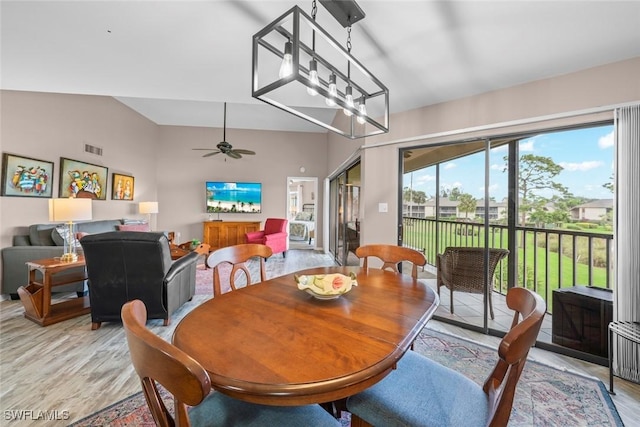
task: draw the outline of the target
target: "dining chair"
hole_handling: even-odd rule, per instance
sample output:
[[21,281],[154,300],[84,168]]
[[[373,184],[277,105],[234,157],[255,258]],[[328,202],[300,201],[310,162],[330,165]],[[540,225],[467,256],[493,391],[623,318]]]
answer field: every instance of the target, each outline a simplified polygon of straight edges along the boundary
[[[247,243],[220,248],[209,255],[206,261],[207,266],[213,268],[213,296],[222,295],[220,272],[230,265],[231,269],[229,279],[229,283],[231,290],[236,290],[236,278],[240,278],[246,279],[247,286],[253,283],[251,274],[246,264],[248,260],[257,257],[259,258],[260,274],[260,281],[266,280],[265,260],[272,255],[272,249],[268,246],[261,244]],[[242,273],[237,277],[236,276],[240,270]]]
[[347,399],[347,409],[352,414],[351,427],[359,427],[372,425],[389,427],[400,426],[492,426],[507,426],[518,381],[522,372],[530,348],[534,345],[546,311],[546,305],[539,295],[524,288],[517,287],[509,290],[506,297],[507,306],[515,311],[511,327],[500,343],[498,349],[498,361],[482,386],[459,373],[413,351],[407,351],[397,364],[397,368],[375,386]]
[[[121,315],[133,366],[140,379],[147,404],[157,426],[163,427],[182,426],[263,426],[269,425],[292,426],[312,425],[317,426],[340,426],[339,422],[319,405],[311,405],[295,407],[268,406],[250,403],[231,398],[220,392],[211,391],[210,379],[206,370],[192,357],[146,328],[147,313],[145,304],[139,300],[133,300],[123,305]],[[168,411],[158,387],[158,383],[173,396],[175,417]]]
[[444,286],[450,289],[450,313],[454,313],[453,291],[481,294],[485,293],[486,279],[484,274],[485,252],[489,251],[489,262],[488,273],[490,290],[488,299],[491,319],[495,318],[492,304],[493,280],[494,273],[500,261],[508,255],[509,251],[505,249],[473,247],[447,247],[442,254],[438,254],[436,259],[437,275],[437,291],[440,296],[440,288]]
[[387,269],[395,272],[399,272],[398,264],[404,261],[412,262],[412,278],[418,279],[418,266],[424,267],[427,262],[426,258],[422,252],[409,248],[400,246],[383,244],[371,244],[358,247],[355,252],[357,257],[363,260],[363,268],[368,269],[368,257],[376,257],[383,262],[382,269]]

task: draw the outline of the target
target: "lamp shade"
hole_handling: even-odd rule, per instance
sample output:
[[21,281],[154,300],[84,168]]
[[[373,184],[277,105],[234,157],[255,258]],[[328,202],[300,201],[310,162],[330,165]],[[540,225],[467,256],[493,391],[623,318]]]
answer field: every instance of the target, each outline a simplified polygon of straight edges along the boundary
[[139,205],[139,213],[146,214],[154,214],[159,212],[158,209],[158,202],[140,202]]
[[58,222],[66,222],[88,220],[92,220],[92,200],[87,198],[58,198],[49,200],[49,221]]

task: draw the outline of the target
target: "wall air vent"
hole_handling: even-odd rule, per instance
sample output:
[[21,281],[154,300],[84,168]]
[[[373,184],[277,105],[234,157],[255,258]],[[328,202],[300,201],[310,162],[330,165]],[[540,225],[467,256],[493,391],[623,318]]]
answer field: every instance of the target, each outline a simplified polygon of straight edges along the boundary
[[103,150],[102,148],[90,145],[91,144],[84,144],[84,151],[86,152],[100,156],[102,156]]

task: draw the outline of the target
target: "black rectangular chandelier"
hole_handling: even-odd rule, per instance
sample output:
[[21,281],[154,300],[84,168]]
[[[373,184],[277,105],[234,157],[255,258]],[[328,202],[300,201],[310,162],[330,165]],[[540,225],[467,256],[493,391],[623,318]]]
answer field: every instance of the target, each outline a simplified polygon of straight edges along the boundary
[[351,54],[351,43],[350,39],[351,25],[364,17],[364,13],[354,1],[321,0],[321,2],[340,24],[347,29],[346,50],[315,21],[315,0],[311,18],[296,5],[253,36],[252,64],[252,96],[276,107],[351,139],[366,137],[389,132],[389,90]]

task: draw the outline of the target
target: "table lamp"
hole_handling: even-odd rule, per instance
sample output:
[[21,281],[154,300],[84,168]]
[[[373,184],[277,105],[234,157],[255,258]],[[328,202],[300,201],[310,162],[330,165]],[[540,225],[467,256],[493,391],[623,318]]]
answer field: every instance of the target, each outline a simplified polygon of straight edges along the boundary
[[151,225],[151,215],[154,214],[158,213],[158,202],[140,202],[139,205],[139,213],[146,214],[148,215],[148,221],[150,230],[153,230],[153,227]]
[[66,234],[64,237],[64,252],[61,258],[61,262],[76,262],[78,259],[75,241],[74,225],[73,221],[92,220],[92,200],[87,198],[58,198],[49,200],[49,221],[66,223]]

